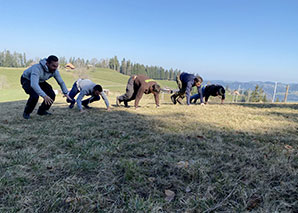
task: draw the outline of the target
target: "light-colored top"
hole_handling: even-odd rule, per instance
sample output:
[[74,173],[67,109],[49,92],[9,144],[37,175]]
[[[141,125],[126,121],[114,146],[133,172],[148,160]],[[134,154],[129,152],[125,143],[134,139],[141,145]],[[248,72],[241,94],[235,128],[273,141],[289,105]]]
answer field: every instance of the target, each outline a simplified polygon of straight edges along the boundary
[[47,96],[45,92],[40,88],[39,83],[45,82],[47,80],[52,77],[54,77],[60,86],[63,93],[63,94],[67,94],[68,92],[67,88],[63,80],[62,79],[58,70],[55,70],[53,73],[49,72],[48,68],[46,64],[46,59],[42,59],[39,63],[32,66],[25,70],[22,76],[27,79],[31,81],[31,86],[34,90],[39,96],[43,97]]
[[[76,101],[79,109],[81,110],[82,108],[82,100],[84,96],[87,96],[92,95],[93,89],[96,84],[91,81],[92,80],[86,79],[80,79],[76,81],[77,85],[77,86],[80,92],[80,93]],[[100,94],[104,101],[107,107],[109,107],[109,102],[104,92],[102,91]]]

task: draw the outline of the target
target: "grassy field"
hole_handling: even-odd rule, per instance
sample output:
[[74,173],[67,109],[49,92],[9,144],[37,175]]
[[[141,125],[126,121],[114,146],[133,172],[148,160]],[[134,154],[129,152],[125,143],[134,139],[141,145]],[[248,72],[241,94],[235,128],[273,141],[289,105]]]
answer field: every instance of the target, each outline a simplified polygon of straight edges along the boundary
[[[203,106],[178,106],[170,104],[169,96],[165,96],[160,108],[155,109],[152,95],[146,95],[141,101],[141,108],[137,110],[114,106],[110,112],[106,111],[103,101],[92,104],[94,108],[81,114],[75,109],[69,110],[60,94],[51,109],[53,116],[41,117],[34,112],[30,120],[22,120],[22,112],[26,101],[0,102],[0,212],[183,212],[298,212],[298,178],[297,174],[298,164],[297,150],[298,146],[298,104],[292,104],[228,104],[224,105],[214,104]],[[110,93],[110,103],[114,103],[117,91]]]
[[[110,112],[106,111],[103,101],[91,104],[93,108],[80,114],[77,108],[69,110],[60,93],[51,109],[53,116],[41,117],[36,114],[37,108],[32,115],[32,120],[23,120],[22,115],[27,96],[20,86],[19,79],[24,69],[0,69],[0,74],[0,212],[250,212],[298,212],[298,206],[298,104],[218,104],[218,99],[214,98],[208,106],[195,105],[189,106],[172,105],[168,94],[161,96],[161,107],[156,109],[152,95],[145,95],[140,103],[141,109],[126,108],[114,106],[116,96],[124,92],[128,77],[111,70],[101,69],[72,72],[61,70],[62,76],[69,88],[78,77],[89,78],[111,91],[108,97],[113,106]],[[175,82],[159,81],[160,85],[176,88]],[[49,83],[58,89],[57,83],[52,79]]]

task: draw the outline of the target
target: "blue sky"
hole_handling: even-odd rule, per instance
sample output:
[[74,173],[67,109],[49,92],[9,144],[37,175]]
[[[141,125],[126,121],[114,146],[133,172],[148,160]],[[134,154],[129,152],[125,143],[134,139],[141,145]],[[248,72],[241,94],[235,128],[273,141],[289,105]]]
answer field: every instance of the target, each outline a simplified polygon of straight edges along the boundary
[[54,0],[48,1],[26,0],[0,0],[0,52],[5,49],[20,52],[25,52],[29,58],[44,57],[53,54],[58,56],[92,58],[109,58],[117,55],[120,60],[124,57],[138,63],[161,66],[167,69],[172,68],[199,74],[205,79],[250,81],[255,80],[283,82],[287,83],[298,82],[298,1],[294,0],[174,0],[97,0],[72,0]]

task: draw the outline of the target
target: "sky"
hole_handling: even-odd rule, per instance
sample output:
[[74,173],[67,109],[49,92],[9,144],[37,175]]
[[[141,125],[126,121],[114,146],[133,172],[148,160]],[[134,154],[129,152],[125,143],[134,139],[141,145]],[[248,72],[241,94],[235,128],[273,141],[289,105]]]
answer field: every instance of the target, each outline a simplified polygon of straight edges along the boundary
[[43,58],[53,54],[59,57],[78,57],[87,59],[96,58],[110,58],[116,55],[120,61],[124,58],[136,63],[163,67],[167,69],[171,68],[201,75],[204,79],[215,80],[246,81],[276,81],[286,83],[298,83],[298,0],[124,0],[54,0],[48,1],[26,0],[0,0],[0,51],[7,50],[26,53],[28,58]]

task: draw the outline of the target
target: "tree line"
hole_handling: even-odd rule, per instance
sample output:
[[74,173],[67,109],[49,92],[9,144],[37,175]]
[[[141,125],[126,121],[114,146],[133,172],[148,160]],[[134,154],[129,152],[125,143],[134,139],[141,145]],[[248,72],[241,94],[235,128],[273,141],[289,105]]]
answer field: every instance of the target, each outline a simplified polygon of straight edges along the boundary
[[[239,102],[268,102],[266,94],[263,89],[263,88],[258,85],[256,85],[254,90],[249,90],[251,89],[246,90],[242,90],[238,91],[240,96]],[[235,91],[231,91],[227,85],[226,87],[226,91],[230,93],[234,94]]]
[[[91,67],[108,68],[116,71],[123,74],[128,75],[135,75],[142,74],[146,75],[151,78],[155,79],[166,80],[175,80],[177,75],[182,72],[181,70],[170,68],[172,69],[166,69],[160,66],[150,66],[138,63],[134,63],[130,60],[123,58],[120,63],[117,56],[110,58],[101,59],[93,58],[90,60],[88,59],[71,57],[67,59],[63,56],[59,58],[60,66],[65,67],[67,63],[72,63],[76,68],[87,67]],[[39,58],[35,58],[35,60],[31,59],[28,60],[25,53],[19,53],[15,52],[11,53],[9,50],[5,50],[0,53],[0,67],[27,67],[34,63],[38,63]]]
[[0,53],[0,66],[3,67],[25,67],[30,65],[33,61],[32,59],[28,60],[27,61],[26,54],[24,53],[19,53],[15,52],[11,53],[9,50],[5,50],[1,52]]

